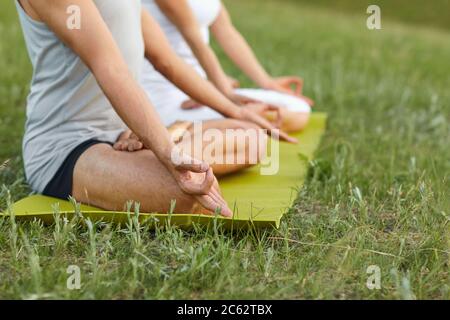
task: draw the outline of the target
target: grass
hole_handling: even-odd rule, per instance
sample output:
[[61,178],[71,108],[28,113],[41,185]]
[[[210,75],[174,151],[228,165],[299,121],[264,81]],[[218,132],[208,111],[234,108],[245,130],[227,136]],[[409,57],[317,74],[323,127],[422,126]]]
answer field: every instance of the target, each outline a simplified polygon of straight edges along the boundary
[[[450,299],[449,267],[450,161],[450,77],[450,34],[442,29],[426,28],[396,19],[383,21],[383,31],[370,31],[365,28],[365,12],[349,14],[292,2],[246,0],[238,3],[227,1],[237,26],[250,41],[259,57],[273,74],[299,74],[306,79],[306,94],[315,99],[318,110],[328,112],[330,116],[328,131],[315,160],[311,162],[307,182],[278,230],[227,233],[218,228],[201,228],[188,232],[170,227],[153,232],[131,220],[127,225],[90,224],[79,220],[67,221],[59,218],[53,226],[44,227],[38,222],[16,223],[14,219],[0,219],[0,298],[92,298],[109,299],[236,298],[294,299],[298,298],[365,299]],[[24,108],[31,72],[12,3],[4,2],[0,15],[0,164],[10,159],[0,171],[0,208],[30,192],[24,180],[20,154],[25,112]],[[78,265],[81,270],[81,290],[68,290],[66,286],[68,265]],[[372,265],[379,266],[381,273],[381,290],[368,290],[366,269]],[[225,60],[224,65],[245,84],[249,83]]]

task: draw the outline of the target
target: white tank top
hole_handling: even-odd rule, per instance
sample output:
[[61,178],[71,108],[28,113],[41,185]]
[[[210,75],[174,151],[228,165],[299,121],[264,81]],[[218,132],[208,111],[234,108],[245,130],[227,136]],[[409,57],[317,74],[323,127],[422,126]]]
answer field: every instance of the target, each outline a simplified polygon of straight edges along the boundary
[[[148,61],[145,61],[141,77],[141,82],[156,109],[159,113],[164,123],[168,125],[173,122],[173,114],[188,97],[160,74]],[[143,0],[142,3],[145,9],[147,9],[161,27],[173,49],[184,61],[190,65],[204,78],[206,78],[206,74],[187,43],[177,28],[164,14],[154,0]],[[221,0],[187,0],[199,24],[205,42],[209,44],[209,28],[216,19],[221,9]]]
[[[160,25],[172,47],[179,56],[188,63],[197,69],[197,71],[202,71],[199,63],[182,35],[177,28],[164,14],[154,0],[143,0],[142,3],[145,9],[147,9],[154,18]],[[193,11],[201,30],[202,35],[205,43],[209,43],[209,27],[215,20],[220,12],[221,4],[220,0],[187,0],[189,5]],[[145,68],[144,77],[149,77],[149,79],[158,78],[157,76],[158,72],[154,70],[150,63],[146,63]]]
[[[19,2],[15,0],[29,56],[33,66],[33,74],[27,104],[27,116],[23,146],[25,170],[28,182],[35,191],[42,192],[72,150],[85,141],[93,139],[109,142],[115,142],[119,134],[126,128],[101,90],[93,75],[77,55],[60,41],[58,37],[43,23],[32,19],[24,11]],[[131,73],[138,79],[141,72],[144,58],[144,48],[141,25],[141,0],[93,0],[113,36]]]

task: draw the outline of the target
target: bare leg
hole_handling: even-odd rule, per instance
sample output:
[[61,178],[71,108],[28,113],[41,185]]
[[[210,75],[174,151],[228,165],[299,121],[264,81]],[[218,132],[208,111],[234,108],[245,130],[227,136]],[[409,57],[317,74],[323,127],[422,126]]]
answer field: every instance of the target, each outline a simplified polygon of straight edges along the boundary
[[281,127],[282,130],[288,132],[295,132],[303,130],[305,128],[309,121],[310,115],[310,113],[302,112],[297,112],[288,110],[284,108],[283,108],[279,111],[281,111],[281,116],[283,120]]
[[[223,139],[220,144],[222,150],[220,155],[216,155],[213,159],[201,159],[210,163],[216,176],[221,176],[247,168],[259,163],[266,150],[267,144],[267,135],[258,136],[257,134],[259,127],[248,122],[231,119],[220,119],[202,122],[202,133],[197,133],[193,131],[193,125],[189,129],[190,136],[184,136],[179,145],[183,147],[189,144],[193,146],[197,134],[203,134],[210,129],[215,129],[219,131],[220,135]],[[250,136],[244,130],[237,131],[232,135],[226,134],[226,129],[232,129],[255,130],[255,136]],[[195,157],[199,158],[193,149],[190,150],[186,149],[186,153],[189,153]],[[202,150],[211,142],[203,142],[199,148]],[[236,161],[226,163],[225,159],[233,159]],[[246,143],[238,143],[238,141],[242,142]],[[244,161],[237,161],[239,159]]]
[[165,213],[169,211],[171,200],[176,200],[176,213],[202,212],[201,208],[193,197],[184,193],[166,169],[149,149],[133,152],[116,151],[110,146],[106,144],[97,144],[88,149],[79,159],[75,167],[72,194],[78,201],[108,210],[124,210],[126,202],[131,200],[139,202],[141,206],[141,212],[154,212]]

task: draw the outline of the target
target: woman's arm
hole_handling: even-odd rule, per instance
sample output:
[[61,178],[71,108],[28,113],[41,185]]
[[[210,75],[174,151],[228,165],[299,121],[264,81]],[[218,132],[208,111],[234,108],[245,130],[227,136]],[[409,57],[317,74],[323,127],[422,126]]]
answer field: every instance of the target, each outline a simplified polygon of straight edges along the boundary
[[211,107],[226,117],[235,118],[240,118],[240,108],[230,101],[211,84],[200,77],[196,71],[176,55],[161,28],[145,9],[143,10],[142,19],[142,24],[145,46],[145,55],[155,68],[171,82],[191,97],[200,103]]
[[183,36],[206,73],[209,79],[222,93],[228,97],[232,97],[234,92],[231,84],[221,66],[215,54],[206,42],[205,43],[200,31],[200,27],[195,16],[186,0],[157,0],[155,1],[161,10],[167,17],[178,29]]
[[253,122],[263,129],[267,129],[269,134],[288,142],[296,143],[296,140],[278,129],[268,121],[257,113],[245,108],[239,107],[231,101],[220,92],[209,82],[200,77],[196,71],[176,55],[159,26],[150,15],[147,11],[143,10],[142,17],[142,24],[145,46],[145,52],[146,56],[155,68],[171,82],[192,98],[198,102],[214,109],[226,117]]
[[[262,66],[256,57],[250,46],[233,24],[226,8],[222,5],[220,14],[211,27],[211,31],[217,41],[229,58],[251,79],[259,86],[265,89],[275,90],[298,95],[300,95],[303,83],[301,79],[295,76],[275,78],[271,77]],[[297,86],[294,92],[291,86]]]
[[[39,17],[64,43],[74,51],[92,72],[104,93],[111,103],[115,110],[125,123],[140,139],[145,146],[153,151],[158,158],[173,176],[182,190],[189,194],[198,195],[205,195],[206,199],[199,199],[207,209],[214,211],[217,208],[223,208],[229,215],[229,208],[223,207],[224,199],[218,199],[212,187],[214,177],[211,170],[207,164],[183,155],[184,160],[175,164],[172,158],[174,147],[167,130],[162,124],[157,114],[143,90],[132,76],[110,32],[93,1],[77,0],[28,0],[28,2]],[[80,7],[83,24],[81,29],[70,29],[66,27],[66,8],[71,5],[76,5]],[[203,183],[194,183],[190,176],[191,172],[207,172]],[[218,201],[210,201],[211,197]]]

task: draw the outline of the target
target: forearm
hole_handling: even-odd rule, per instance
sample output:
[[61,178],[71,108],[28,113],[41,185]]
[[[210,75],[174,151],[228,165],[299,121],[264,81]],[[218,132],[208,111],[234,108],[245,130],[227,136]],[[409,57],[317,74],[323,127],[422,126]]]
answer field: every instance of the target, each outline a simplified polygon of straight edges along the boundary
[[216,37],[219,44],[223,49],[227,56],[232,60],[234,64],[260,87],[265,87],[267,83],[271,81],[271,77],[262,66],[251,49],[247,42],[236,29],[232,28],[232,29]]
[[100,86],[117,113],[128,127],[132,131],[137,135],[145,147],[153,151],[163,164],[168,165],[171,163],[170,156],[174,146],[167,130],[161,122],[158,115],[151,104],[146,94],[129,72],[127,68],[119,64],[104,63],[100,66],[93,68],[93,72]]
[[191,47],[199,62],[202,67],[205,71],[209,80],[221,91],[224,95],[229,96],[233,94],[233,88],[230,83],[226,74],[222,68],[219,61],[217,57],[210,47],[206,44],[203,44],[201,49],[192,45]]
[[[199,103],[210,107],[227,117],[238,118],[240,114],[240,108],[233,103],[214,87],[211,83],[200,77],[196,71],[176,55],[159,27],[145,11],[143,14],[143,30],[145,46],[145,53],[146,57],[158,71],[177,87]],[[152,46],[156,42],[159,46]]]
[[271,81],[271,77],[262,66],[253,52],[249,45],[239,32],[232,25],[223,23],[221,21],[217,21],[217,25],[213,25],[212,30],[216,39],[228,57],[232,60],[235,65],[260,87],[264,87]]
[[167,79],[193,99],[201,104],[208,106],[212,108],[226,117],[237,118],[239,113],[239,108],[221,93],[210,83],[202,78],[189,66],[176,56],[166,56],[163,62],[152,62],[157,70],[164,75]]

